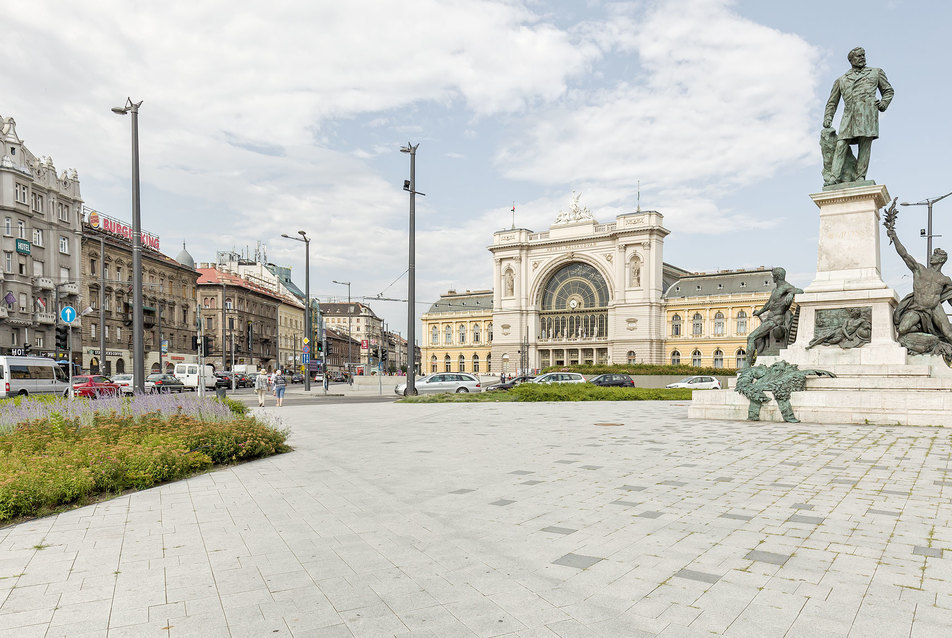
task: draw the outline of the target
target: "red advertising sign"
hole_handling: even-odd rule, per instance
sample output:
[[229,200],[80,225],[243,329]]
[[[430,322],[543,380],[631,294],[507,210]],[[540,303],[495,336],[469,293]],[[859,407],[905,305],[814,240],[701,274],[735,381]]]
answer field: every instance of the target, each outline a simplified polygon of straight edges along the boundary
[[[131,226],[91,209],[86,209],[88,212],[88,222],[91,227],[98,229],[123,238],[131,242],[132,238],[132,230]],[[148,248],[158,251],[160,250],[160,244],[159,237],[145,231],[141,231],[141,245]]]
[[361,341],[361,349],[368,349],[369,345],[368,344],[368,339],[367,341],[366,339]]

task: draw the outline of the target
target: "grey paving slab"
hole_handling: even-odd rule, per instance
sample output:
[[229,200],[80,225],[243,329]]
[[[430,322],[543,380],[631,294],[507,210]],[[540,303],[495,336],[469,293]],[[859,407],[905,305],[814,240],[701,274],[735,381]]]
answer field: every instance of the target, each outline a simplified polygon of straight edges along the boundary
[[952,565],[943,552],[952,545],[952,443],[943,429],[689,421],[684,403],[489,404],[429,405],[355,404],[294,406],[292,397],[279,414],[292,431],[293,452],[0,530],[0,637],[77,635],[140,636],[772,636],[814,636],[818,626],[829,636],[942,635],[952,622]]

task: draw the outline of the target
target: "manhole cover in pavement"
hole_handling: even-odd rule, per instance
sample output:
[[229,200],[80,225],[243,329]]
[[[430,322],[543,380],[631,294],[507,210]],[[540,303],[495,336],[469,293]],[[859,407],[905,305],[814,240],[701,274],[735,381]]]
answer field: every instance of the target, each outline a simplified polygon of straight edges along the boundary
[[620,426],[624,425],[622,423],[618,423],[600,422],[601,423],[596,423],[593,425],[598,426]]

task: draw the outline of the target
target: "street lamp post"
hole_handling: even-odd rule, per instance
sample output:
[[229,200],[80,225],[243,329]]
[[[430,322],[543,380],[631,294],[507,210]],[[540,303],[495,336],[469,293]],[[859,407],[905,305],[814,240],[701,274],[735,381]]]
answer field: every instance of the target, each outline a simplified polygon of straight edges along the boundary
[[347,363],[348,377],[349,382],[352,383],[353,376],[351,368],[352,356],[352,335],[351,312],[350,303],[351,305],[351,282],[344,282],[336,280],[332,280],[334,284],[347,285],[348,293],[348,359]]
[[952,192],[939,197],[930,198],[914,203],[903,202],[899,205],[906,206],[927,206],[927,229],[923,229],[922,235],[926,237],[927,241],[927,249],[926,264],[928,265],[932,252],[932,238],[940,235],[933,235],[932,230],[932,210],[933,204],[952,195]]
[[416,151],[419,145],[412,145],[408,143],[406,147],[401,147],[400,151],[410,155],[410,179],[404,182],[404,189],[410,193],[409,208],[409,248],[408,281],[408,322],[407,326],[408,336],[409,363],[407,376],[406,395],[416,395],[417,391],[415,387],[415,197],[417,193],[415,189],[415,159]]
[[132,142],[132,253],[133,287],[133,383],[135,391],[141,393],[145,392],[144,355],[143,296],[142,285],[142,268],[139,169],[138,130],[138,110],[142,102],[135,103],[128,97],[124,107],[113,107],[112,112],[121,115],[131,114]]
[[[306,300],[305,315],[306,333],[308,340],[309,349],[313,349],[313,335],[311,319],[311,307],[309,291],[309,275],[310,271],[309,262],[309,244],[310,240],[302,229],[297,232],[302,237],[300,238],[284,234],[280,236],[305,243],[306,252],[305,279],[305,294]],[[310,367],[308,362],[304,376],[304,388],[306,392],[310,392]]]

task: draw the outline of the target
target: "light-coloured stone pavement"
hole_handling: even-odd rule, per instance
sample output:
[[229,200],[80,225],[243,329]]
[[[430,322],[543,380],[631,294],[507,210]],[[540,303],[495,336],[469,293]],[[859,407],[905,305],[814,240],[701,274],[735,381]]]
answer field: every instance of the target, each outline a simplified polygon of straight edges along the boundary
[[122,636],[413,636],[630,637],[730,636],[915,637],[952,635],[951,432],[940,428],[810,425],[686,420],[687,404],[635,403],[284,406],[279,413],[293,431],[294,452],[0,530],[0,637]]

